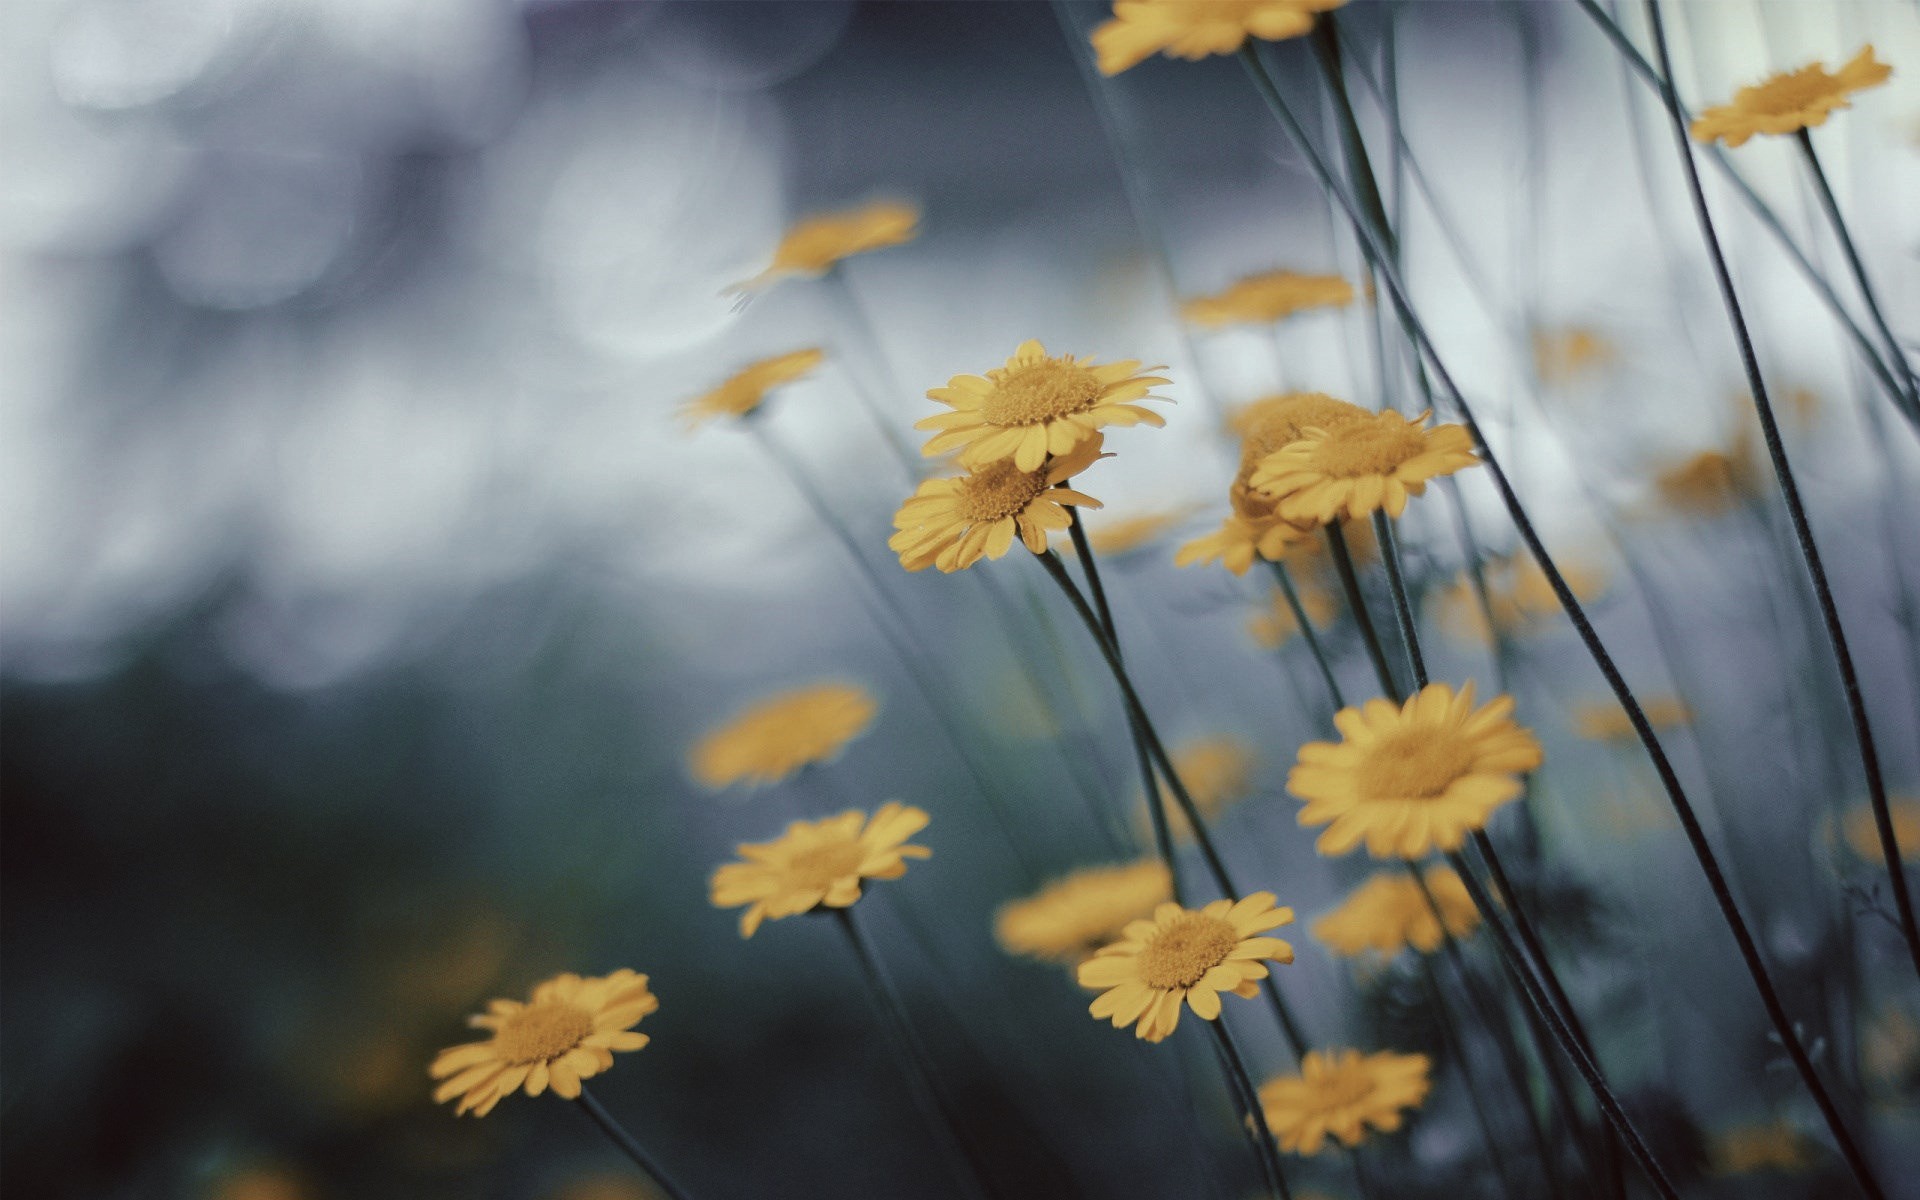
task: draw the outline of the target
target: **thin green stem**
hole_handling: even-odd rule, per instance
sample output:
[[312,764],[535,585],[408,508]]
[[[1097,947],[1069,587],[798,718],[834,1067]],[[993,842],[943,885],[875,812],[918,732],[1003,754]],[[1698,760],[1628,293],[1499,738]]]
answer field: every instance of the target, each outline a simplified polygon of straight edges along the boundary
[[1384,695],[1398,704],[1404,697],[1394,678],[1361,590],[1351,554],[1337,516],[1322,528],[1346,598]]
[[1290,1200],[1291,1195],[1280,1163],[1277,1147],[1256,1088],[1222,1017],[1204,1022],[1214,1035],[1221,1062],[1243,1119],[1249,1126],[1249,1134],[1264,1174],[1269,1195],[1277,1200]]
[[636,1139],[617,1121],[592,1092],[583,1084],[575,1102],[604,1134],[646,1174],[669,1200],[689,1200],[689,1194],[668,1175]]
[[1269,567],[1319,670],[1334,709],[1338,710],[1346,707],[1344,696],[1331,667],[1329,659],[1311,620],[1304,607],[1290,573],[1284,562],[1268,560]]

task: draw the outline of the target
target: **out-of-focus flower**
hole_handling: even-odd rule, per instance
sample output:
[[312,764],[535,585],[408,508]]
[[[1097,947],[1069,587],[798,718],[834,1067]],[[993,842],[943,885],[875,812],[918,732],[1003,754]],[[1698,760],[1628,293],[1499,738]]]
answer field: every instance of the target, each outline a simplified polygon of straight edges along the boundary
[[1896,1007],[1887,1007],[1865,1022],[1860,1034],[1860,1054],[1863,1073],[1873,1092],[1880,1095],[1907,1098],[1920,1080],[1920,1024],[1908,1012]]
[[1181,567],[1218,562],[1235,575],[1244,575],[1257,557],[1272,561],[1282,561],[1294,547],[1311,542],[1313,534],[1310,528],[1275,519],[1264,521],[1250,520],[1236,513],[1225,517],[1217,530],[1184,543],[1175,551],[1175,565]]
[[855,209],[809,216],[790,227],[775,250],[772,264],[759,275],[735,287],[737,292],[767,286],[789,276],[809,277],[821,275],[843,260],[862,253],[903,244],[917,237],[920,212],[916,205],[893,200],[879,200]]
[[611,1172],[597,1172],[567,1180],[543,1195],[545,1200],[661,1200],[662,1194],[651,1182],[635,1175]]
[[1279,269],[1243,277],[1220,292],[1190,299],[1182,307],[1182,316],[1199,327],[1215,328],[1241,324],[1270,324],[1306,310],[1349,305],[1355,299],[1352,284],[1337,274],[1303,274]]
[[1379,509],[1396,518],[1403,513],[1408,497],[1422,494],[1427,480],[1479,463],[1466,428],[1449,423],[1425,430],[1426,413],[1412,421],[1388,411],[1332,429],[1313,427],[1303,430],[1301,439],[1265,457],[1252,475],[1251,487],[1276,499],[1280,517],[1296,522],[1362,518]]
[[285,1167],[270,1165],[253,1165],[223,1174],[214,1183],[206,1194],[207,1200],[311,1200],[315,1193],[303,1176]]
[[642,1049],[651,1039],[630,1028],[659,1007],[645,976],[624,968],[604,977],[584,977],[567,972],[535,987],[527,1003],[498,999],[490,1003],[488,1013],[470,1018],[470,1025],[491,1031],[490,1039],[443,1050],[430,1067],[431,1077],[443,1081],[433,1094],[437,1103],[460,1097],[455,1114],[487,1115],[501,1099],[524,1086],[528,1096],[537,1096],[551,1086],[555,1093],[571,1100],[580,1096],[581,1081],[611,1068],[614,1052]]
[[[1418,884],[1402,871],[1377,872],[1333,910],[1312,924],[1311,933],[1341,957],[1354,957],[1369,949],[1390,956],[1410,947],[1421,953],[1432,953],[1444,942],[1441,921]],[[1482,918],[1463,881],[1451,867],[1438,867],[1422,872],[1426,885],[1445,922],[1445,932],[1464,939],[1477,929]]]
[[1284,40],[1310,33],[1315,14],[1342,6],[1343,0],[1119,0],[1113,6],[1113,18],[1097,27],[1090,35],[1101,73],[1111,76],[1126,70],[1159,52],[1187,61],[1236,52],[1249,37],[1264,40]]
[[1768,1172],[1801,1173],[1819,1164],[1822,1157],[1817,1142],[1780,1120],[1766,1123],[1736,1127],[1722,1132],[1713,1138],[1709,1147],[1711,1170],[1716,1175],[1729,1176]]
[[[1865,861],[1883,864],[1885,860],[1873,809],[1863,806],[1849,811],[1843,821],[1843,833],[1848,846]],[[1888,806],[1895,837],[1895,844],[1903,861],[1920,854],[1920,797],[1890,796]]]
[[1145,918],[1172,897],[1171,876],[1165,864],[1156,858],[1133,863],[1082,869],[1052,883],[1035,895],[1002,905],[995,918],[995,932],[1000,945],[1009,952],[1035,958],[1078,964],[1102,946],[1116,940],[1130,923]]
[[1185,508],[1103,521],[1099,526],[1087,528],[1088,543],[1097,556],[1117,558],[1148,547],[1185,520],[1189,514]]
[[781,692],[751,705],[702,737],[689,754],[689,767],[695,779],[704,786],[716,790],[742,781],[754,787],[779,782],[804,767],[829,761],[869,727],[878,710],[877,702],[863,687],[845,683],[822,683]]
[[[1171,752],[1175,770],[1204,819],[1210,820],[1251,791],[1255,754],[1241,739],[1228,735],[1188,740]],[[1162,801],[1174,832],[1192,836],[1186,819],[1163,782],[1161,786]],[[1149,819],[1144,796],[1137,806],[1136,826],[1146,828]]]
[[1268,1123],[1283,1150],[1308,1156],[1319,1153],[1330,1135],[1349,1148],[1360,1145],[1368,1135],[1368,1127],[1381,1132],[1395,1132],[1402,1124],[1404,1111],[1420,1107],[1430,1090],[1430,1060],[1424,1055],[1387,1052],[1364,1054],[1354,1048],[1309,1052],[1302,1058],[1300,1074],[1274,1077],[1259,1088],[1259,1095]]
[[1750,436],[1743,428],[1727,451],[1706,450],[1658,473],[1655,478],[1656,491],[1669,508],[1692,515],[1716,515],[1738,504],[1752,500],[1760,494],[1761,476],[1753,459]]
[[1884,83],[1892,73],[1890,65],[1875,60],[1872,45],[1867,45],[1837,72],[1829,74],[1823,63],[1813,63],[1793,71],[1776,74],[1758,84],[1739,88],[1730,104],[1711,107],[1702,112],[1691,127],[1692,137],[1701,142],[1721,141],[1733,149],[1757,134],[1787,134],[1822,125],[1832,111],[1850,107],[1849,95]]
[[[1278,649],[1300,632],[1297,619],[1280,588],[1273,588],[1267,607],[1248,619],[1248,632],[1256,643],[1267,649]],[[1338,606],[1332,593],[1318,584],[1296,585],[1296,591],[1302,608],[1317,630],[1330,624],[1338,613]]]
[[1534,734],[1510,720],[1515,702],[1504,694],[1475,710],[1472,683],[1455,692],[1449,685],[1434,682],[1399,706],[1379,697],[1335,714],[1342,743],[1312,742],[1303,746],[1286,785],[1290,792],[1307,803],[1297,818],[1302,826],[1328,824],[1315,845],[1321,854],[1345,854],[1364,840],[1373,857],[1418,859],[1435,850],[1457,850],[1468,831],[1481,829],[1495,810],[1518,797],[1523,789],[1519,775],[1539,767],[1544,755]]
[[696,426],[721,417],[745,417],[757,411],[772,390],[801,379],[813,371],[823,359],[823,352],[815,348],[807,348],[751,362],[712,390],[689,402],[681,411],[690,426]]
[[[1563,610],[1546,574],[1531,557],[1484,561],[1482,569],[1494,626],[1502,635],[1524,634],[1545,620],[1557,617]],[[1470,576],[1464,570],[1438,598],[1441,624],[1449,632],[1466,641],[1485,643],[1491,640],[1487,617]],[[1565,558],[1557,558],[1556,565],[1577,599],[1585,603],[1600,595],[1605,583],[1600,571]]]
[[1170,381],[1142,373],[1139,360],[1126,360],[1102,366],[1070,355],[1050,357],[1038,340],[1024,341],[1002,367],[989,369],[985,376],[961,375],[952,377],[946,386],[929,390],[927,396],[954,409],[917,421],[915,428],[936,431],[922,449],[929,458],[958,448],[963,465],[976,468],[1005,459],[1022,471],[1036,471],[1049,455],[1064,456],[1108,426],[1165,425],[1162,416],[1132,402],[1160,398],[1149,395],[1152,388]]
[[[1625,711],[1614,701],[1583,703],[1573,711],[1575,731],[1584,738],[1601,741],[1624,741],[1636,739],[1637,735]],[[1656,728],[1670,727],[1690,723],[1692,716],[1689,708],[1676,697],[1667,696],[1643,700],[1640,706],[1650,724]]]
[[848,908],[861,897],[863,879],[894,879],[906,874],[908,858],[928,859],[932,850],[906,841],[927,825],[930,817],[921,809],[890,801],[870,816],[853,809],[823,820],[792,822],[782,836],[772,842],[740,845],[738,851],[744,861],[722,864],[709,881],[711,904],[723,908],[748,906],[741,919],[741,936],[750,938],[764,920],[785,918],[823,907]]
[[1536,370],[1541,379],[1550,384],[1563,385],[1600,370],[1614,362],[1618,356],[1617,347],[1596,331],[1578,327],[1554,330],[1538,330],[1532,336],[1531,341]]
[[1204,1020],[1219,1018],[1222,991],[1248,998],[1258,993],[1258,981],[1270,974],[1265,962],[1292,963],[1294,950],[1286,941],[1264,934],[1293,921],[1293,909],[1275,906],[1275,894],[1261,891],[1234,902],[1221,898],[1196,911],[1171,902],[1159,906],[1152,918],[1129,923],[1121,941],[1104,947],[1077,968],[1079,985],[1101,991],[1089,1008],[1095,1019],[1110,1019],[1115,1029],[1134,1024],[1136,1037],[1151,1042],[1161,1042],[1175,1030],[1183,1003]]
[[1008,552],[1017,536],[1032,553],[1045,553],[1050,532],[1067,528],[1073,518],[1065,506],[1100,508],[1100,501],[1079,491],[1060,486],[1102,457],[1100,435],[1096,434],[1067,453],[1026,472],[1005,458],[971,470],[967,475],[923,481],[898,510],[888,544],[910,573],[934,566],[948,573],[968,568],[983,557],[996,560]]

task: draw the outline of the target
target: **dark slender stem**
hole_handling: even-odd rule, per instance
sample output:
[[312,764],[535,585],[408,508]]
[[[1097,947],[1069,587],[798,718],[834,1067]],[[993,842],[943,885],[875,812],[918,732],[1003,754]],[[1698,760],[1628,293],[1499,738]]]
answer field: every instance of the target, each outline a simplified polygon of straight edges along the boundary
[[[1430,959],[1424,955],[1416,955],[1429,1002],[1435,1010],[1443,1050],[1458,1073],[1502,1190],[1509,1200],[1521,1200],[1527,1194],[1514,1183],[1511,1167],[1501,1149],[1501,1140],[1495,1131],[1475,1080],[1462,1033],[1457,1028],[1459,1018],[1446,999]],[[1550,1167],[1545,1167],[1548,1151],[1536,1120],[1531,1122],[1549,1190],[1557,1195],[1559,1186]],[[1532,1106],[1523,1093],[1518,1100],[1530,1110]]]
[[1846,258],[1869,315],[1884,342],[1892,368],[1904,384],[1909,396],[1916,393],[1915,376],[1899,342],[1888,324],[1879,300],[1812,142],[1810,129],[1802,127],[1796,138],[1809,169],[1820,202]]
[[1384,510],[1376,510],[1373,515],[1373,526],[1385,567],[1400,633],[1407,654],[1415,691],[1425,688],[1429,681],[1424,658],[1420,646],[1391,521]]
[[1118,654],[1120,646],[1117,629],[1089,540],[1076,510],[1069,507],[1069,535],[1087,581],[1087,588],[1102,627]]
[[583,1084],[580,1093],[575,1102],[612,1142],[651,1178],[660,1191],[671,1200],[689,1200],[689,1194],[664,1171],[644,1148],[611,1114],[591,1091]]
[[1305,641],[1309,648],[1327,689],[1333,708],[1337,710],[1347,707],[1342,691],[1333,672],[1327,655],[1309,616],[1303,605],[1289,571],[1283,562],[1269,560],[1268,565]]
[[1397,704],[1405,697],[1393,676],[1360,587],[1351,554],[1337,516],[1322,528],[1350,610],[1353,615],[1384,695]]
[[[858,352],[876,373],[882,389],[897,391],[879,339],[866,312],[847,279],[842,263],[834,263],[821,282],[832,296],[839,313],[843,336],[856,345]],[[913,451],[901,433],[887,418],[875,394],[856,377],[855,393],[862,408],[885,442],[911,487],[924,476],[924,460]]]
[[1223,1066],[1243,1117],[1251,1126],[1249,1133],[1266,1179],[1269,1195],[1280,1200],[1290,1200],[1291,1195],[1279,1159],[1279,1153],[1256,1088],[1223,1018],[1204,1022],[1214,1035]]

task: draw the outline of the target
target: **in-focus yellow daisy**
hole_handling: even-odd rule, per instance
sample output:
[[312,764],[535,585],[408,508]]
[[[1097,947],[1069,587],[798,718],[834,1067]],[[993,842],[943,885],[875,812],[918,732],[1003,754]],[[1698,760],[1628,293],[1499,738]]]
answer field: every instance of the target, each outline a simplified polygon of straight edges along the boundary
[[1294,949],[1282,939],[1264,935],[1293,921],[1293,909],[1275,907],[1275,894],[1259,891],[1235,903],[1221,898],[1196,911],[1170,902],[1157,907],[1152,918],[1129,923],[1120,941],[1102,948],[1076,970],[1080,986],[1103,991],[1089,1007],[1096,1019],[1110,1019],[1116,1029],[1134,1024],[1137,1038],[1159,1043],[1175,1030],[1183,1001],[1198,1016],[1209,1021],[1219,1017],[1222,991],[1249,998],[1258,992],[1258,981],[1270,974],[1266,962],[1292,963]]
[[1314,14],[1340,7],[1346,0],[1115,0],[1112,19],[1097,27],[1090,35],[1101,73],[1111,77],[1158,53],[1188,60],[1233,53],[1250,37],[1263,40],[1284,40],[1304,35],[1312,29]]
[[1360,518],[1382,509],[1393,517],[1401,516],[1408,498],[1423,493],[1427,480],[1479,463],[1466,428],[1451,423],[1422,429],[1428,413],[1410,421],[1390,411],[1332,429],[1308,427],[1301,438],[1264,458],[1252,475],[1252,487],[1275,498],[1280,517],[1297,522]]
[[437,1103],[460,1097],[455,1113],[485,1116],[501,1099],[524,1086],[527,1096],[538,1096],[550,1086],[556,1094],[572,1100],[580,1095],[581,1081],[611,1068],[614,1052],[638,1050],[648,1044],[649,1036],[629,1030],[660,1005],[648,987],[648,976],[623,969],[601,978],[565,973],[535,987],[528,1002],[493,999],[486,1014],[470,1017],[469,1025],[492,1032],[488,1040],[444,1049],[429,1068],[432,1078],[443,1081],[433,1096]]
[[681,412],[691,426],[696,426],[721,417],[745,417],[757,411],[772,390],[801,379],[812,372],[823,359],[823,352],[816,348],[807,348],[752,362],[717,387],[685,405]]
[[[1889,814],[1894,830],[1896,847],[1902,860],[1910,864],[1913,858],[1920,855],[1920,797],[1890,796],[1888,802]],[[1884,863],[1884,857],[1874,813],[1870,807],[1859,807],[1847,813],[1843,822],[1844,837],[1849,847],[1862,859],[1875,863]]]
[[1061,485],[1102,457],[1099,434],[1064,455],[1041,464],[1037,470],[1023,471],[1005,458],[971,470],[964,476],[925,480],[897,511],[888,545],[910,573],[934,566],[948,573],[968,568],[983,557],[996,560],[1008,552],[1016,537],[1034,554],[1046,552],[1050,532],[1067,528],[1072,520],[1066,506],[1100,508],[1099,500]]
[[1082,869],[1052,883],[1037,894],[1002,906],[995,917],[995,932],[1000,945],[1010,953],[1046,960],[1077,964],[1119,936],[1130,923],[1148,917],[1159,905],[1172,899],[1171,875],[1163,862],[1156,858],[1133,863]]
[[1541,379],[1551,384],[1567,384],[1608,366],[1619,356],[1611,342],[1593,330],[1581,328],[1554,329],[1534,332],[1531,341],[1536,370]]
[[1832,110],[1850,108],[1850,94],[1882,84],[1891,76],[1891,66],[1877,61],[1870,43],[1835,73],[1828,73],[1823,63],[1814,63],[1793,71],[1777,74],[1758,84],[1740,88],[1729,105],[1708,107],[1692,124],[1692,137],[1701,142],[1721,141],[1733,149],[1757,134],[1788,134],[1823,124]]
[[[1517,558],[1485,560],[1482,568],[1494,625],[1503,636],[1528,633],[1547,620],[1556,619],[1563,611],[1546,575],[1529,555]],[[1483,644],[1491,640],[1487,617],[1470,577],[1463,571],[1438,598],[1440,624],[1457,638]],[[1604,588],[1604,577],[1599,570],[1564,557],[1555,562],[1575,597],[1584,603],[1594,600]]]
[[1467,832],[1483,828],[1493,812],[1522,794],[1520,774],[1538,768],[1544,755],[1534,734],[1510,720],[1515,702],[1504,694],[1475,710],[1472,683],[1455,692],[1449,685],[1433,682],[1399,706],[1379,697],[1335,714],[1335,722],[1344,739],[1341,743],[1314,742],[1304,745],[1286,784],[1290,792],[1307,803],[1297,818],[1302,826],[1328,824],[1315,845],[1320,854],[1342,855],[1364,841],[1374,858],[1421,858],[1435,850],[1459,849]]
[[742,291],[765,286],[789,276],[811,277],[823,274],[843,259],[863,253],[906,243],[917,237],[920,212],[915,205],[894,200],[879,200],[854,209],[810,216],[792,225],[776,248],[771,266],[756,277],[736,286],[733,290]]
[[784,691],[757,702],[708,732],[694,747],[689,757],[689,770],[701,785],[716,790],[738,782],[759,787],[779,781],[808,766],[829,761],[869,727],[878,710],[877,702],[864,688],[848,683],[821,683]]
[[[1410,877],[1399,870],[1375,873],[1335,909],[1312,924],[1311,933],[1338,955],[1351,958],[1370,950],[1390,957],[1409,947],[1421,953],[1433,953],[1443,942],[1442,926],[1426,896]],[[1445,930],[1459,940],[1469,936],[1479,927],[1481,917],[1464,883],[1451,867],[1436,867],[1422,873],[1445,922]]]
[[722,864],[710,879],[710,900],[717,908],[748,906],[740,921],[742,937],[751,937],[764,919],[780,919],[823,907],[847,908],[862,896],[862,879],[895,879],[907,872],[906,858],[930,858],[930,849],[906,841],[929,823],[928,813],[911,806],[889,801],[870,817],[854,809],[823,820],[792,822],[782,836],[768,843],[742,844],[736,848],[744,861]]
[[1165,534],[1185,521],[1190,513],[1185,508],[1138,515],[1125,518],[1104,520],[1097,526],[1090,525],[1086,531],[1089,544],[1098,557],[1116,558],[1139,551],[1153,544]]
[[[1610,700],[1579,704],[1573,712],[1575,731],[1584,738],[1600,741],[1631,741],[1638,737],[1623,707]],[[1691,723],[1692,717],[1690,709],[1678,697],[1666,696],[1642,700],[1641,707],[1650,724],[1657,729]]]
[[[1204,819],[1210,820],[1251,792],[1256,759],[1253,750],[1241,739],[1228,734],[1191,739],[1174,748],[1172,754],[1175,770]],[[1162,801],[1175,833],[1191,836],[1192,831],[1170,792],[1162,785]],[[1150,828],[1144,796],[1138,804],[1136,825],[1143,829]]]
[[1330,1135],[1351,1149],[1366,1139],[1368,1127],[1388,1133],[1401,1127],[1404,1111],[1421,1106],[1430,1090],[1430,1061],[1425,1055],[1382,1052],[1368,1055],[1352,1049],[1307,1052],[1301,1062],[1301,1073],[1271,1079],[1258,1090],[1268,1124],[1283,1150],[1308,1156],[1319,1153]]
[[1148,394],[1168,379],[1142,374],[1139,360],[1125,360],[1103,366],[1071,355],[1049,356],[1038,340],[1027,340],[1001,368],[989,369],[985,376],[954,375],[946,386],[929,390],[927,396],[954,409],[915,422],[918,429],[938,431],[922,448],[929,458],[958,448],[962,464],[973,468],[1009,458],[1020,471],[1037,470],[1049,455],[1062,456],[1094,437],[1105,426],[1165,425],[1162,416],[1132,402],[1160,398]]
[[[1268,649],[1278,649],[1300,632],[1297,620],[1282,590],[1273,588],[1266,609],[1249,618],[1248,631],[1257,644]],[[1317,630],[1324,628],[1333,621],[1339,610],[1332,593],[1324,587],[1314,584],[1296,585],[1296,591],[1302,608]]]
[[1318,308],[1342,307],[1354,301],[1354,288],[1344,277],[1330,274],[1303,274],[1277,269],[1244,277],[1218,293],[1193,298],[1182,305],[1182,316],[1201,327],[1214,328],[1243,324],[1270,324],[1300,312]]
[[1708,1149],[1712,1174],[1724,1176],[1744,1175],[1765,1172],[1802,1173],[1819,1164],[1822,1156],[1818,1144],[1782,1120],[1765,1123],[1733,1127],[1712,1138]]

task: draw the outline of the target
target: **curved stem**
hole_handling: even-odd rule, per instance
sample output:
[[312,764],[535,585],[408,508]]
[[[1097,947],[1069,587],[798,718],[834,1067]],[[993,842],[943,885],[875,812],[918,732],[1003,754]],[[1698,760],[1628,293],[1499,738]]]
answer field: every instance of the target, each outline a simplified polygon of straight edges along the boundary
[[671,1200],[689,1200],[689,1194],[661,1169],[640,1143],[613,1117],[595,1095],[583,1084],[575,1102],[614,1144],[651,1178],[660,1191]]
[[1362,594],[1352,558],[1337,516],[1322,528],[1344,592],[1384,695],[1398,704],[1404,696],[1394,679],[1376,629]]
[[1831,224],[1872,321],[1884,342],[1893,370],[1904,383],[1909,396],[1916,393],[1916,379],[1900,344],[1887,322],[1875,288],[1872,284],[1814,147],[1809,129],[1802,127],[1796,138],[1809,169],[1822,207]]
[[1278,1150],[1257,1091],[1222,1017],[1204,1022],[1214,1035],[1223,1067],[1243,1117],[1250,1124],[1249,1133],[1266,1179],[1269,1195],[1280,1200],[1290,1200],[1291,1196],[1278,1156]]
[[1278,586],[1313,657],[1329,694],[1334,710],[1347,707],[1342,691],[1332,670],[1326,652],[1298,594],[1297,589],[1284,562],[1267,560]]

